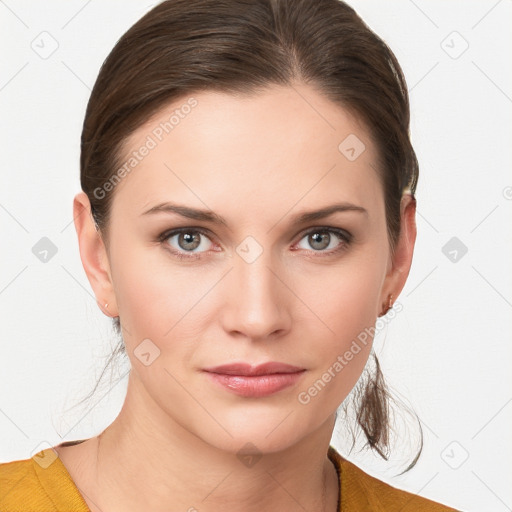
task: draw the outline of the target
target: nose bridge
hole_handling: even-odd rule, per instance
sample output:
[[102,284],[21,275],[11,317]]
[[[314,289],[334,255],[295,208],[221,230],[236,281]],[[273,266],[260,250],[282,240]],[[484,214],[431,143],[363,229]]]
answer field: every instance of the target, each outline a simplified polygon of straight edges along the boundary
[[255,238],[249,236],[240,243],[236,250],[236,254],[234,258],[234,266],[231,276],[228,304],[230,312],[227,316],[228,322],[226,328],[239,331],[252,338],[264,337],[278,330],[286,327],[286,322],[282,292],[282,285],[274,274],[279,272],[275,267],[271,250],[263,247]]

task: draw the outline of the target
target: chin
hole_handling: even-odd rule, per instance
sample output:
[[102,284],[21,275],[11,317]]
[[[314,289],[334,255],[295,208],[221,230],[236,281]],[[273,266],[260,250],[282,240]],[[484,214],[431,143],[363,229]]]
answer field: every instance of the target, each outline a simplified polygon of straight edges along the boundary
[[[273,453],[285,450],[297,443],[317,428],[319,425],[311,425],[307,418],[299,415],[300,410],[298,411],[283,404],[273,409],[265,406],[260,406],[251,411],[246,410],[240,411],[230,410],[228,414],[210,411],[214,417],[218,418],[223,428],[216,424],[215,428],[204,431],[206,423],[201,421],[195,433],[209,444],[227,452],[238,454],[245,451],[259,453]],[[211,426],[211,420],[207,424]]]
[[284,436],[276,436],[271,439],[264,434],[253,430],[245,432],[238,432],[232,438],[226,439],[227,438],[220,439],[217,437],[203,437],[204,441],[218,449],[236,456],[240,458],[246,455],[259,456],[281,452],[288,449],[300,440],[300,436],[296,437]]

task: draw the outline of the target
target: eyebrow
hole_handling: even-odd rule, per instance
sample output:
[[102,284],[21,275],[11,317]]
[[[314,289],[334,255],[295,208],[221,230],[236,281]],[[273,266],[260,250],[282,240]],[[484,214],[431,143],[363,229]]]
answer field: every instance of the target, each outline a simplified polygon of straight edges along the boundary
[[[189,219],[227,226],[229,225],[223,217],[210,210],[197,209],[169,202],[165,202],[156,205],[141,214],[143,216],[159,213],[173,213]],[[342,202],[331,205],[315,210],[301,212],[292,216],[292,223],[301,224],[322,219],[338,212],[357,212],[362,213],[368,216],[368,211],[363,207],[347,202]]]

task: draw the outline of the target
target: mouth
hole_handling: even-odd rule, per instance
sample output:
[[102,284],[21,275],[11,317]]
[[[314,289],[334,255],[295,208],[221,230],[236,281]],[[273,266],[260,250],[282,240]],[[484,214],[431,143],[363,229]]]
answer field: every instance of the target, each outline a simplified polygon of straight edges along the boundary
[[212,381],[226,389],[238,395],[246,397],[261,397],[270,395],[276,393],[297,383],[307,369],[283,363],[271,362],[255,366],[245,363],[234,363],[208,368],[203,370]]

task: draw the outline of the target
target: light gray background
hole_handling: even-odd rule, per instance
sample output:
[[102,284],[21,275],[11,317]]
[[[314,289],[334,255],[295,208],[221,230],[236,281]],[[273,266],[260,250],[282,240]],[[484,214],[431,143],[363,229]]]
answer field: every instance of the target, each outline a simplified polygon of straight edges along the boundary
[[[411,134],[420,164],[417,222],[418,236],[412,269],[406,286],[399,299],[404,308],[376,337],[376,348],[389,384],[422,417],[425,436],[424,452],[415,469],[396,479],[374,458],[354,453],[348,457],[369,472],[393,484],[466,511],[511,511],[512,451],[511,321],[512,303],[512,178],[511,167],[512,58],[512,1],[350,0],[361,16],[392,48],[404,69],[411,96],[412,117]],[[110,321],[100,313],[81,264],[72,217],[72,200],[79,187],[79,141],[86,103],[101,63],[123,32],[153,5],[142,1],[0,1],[1,38],[0,87],[1,164],[0,213],[2,239],[0,288],[1,328],[0,383],[0,462],[27,458],[46,444],[95,436],[115,418],[123,402],[127,377],[100,388],[87,409],[63,412],[93,387],[114,341]],[[45,236],[56,246],[57,253],[44,264],[31,250]],[[343,440],[334,435],[333,444],[341,447]]]

